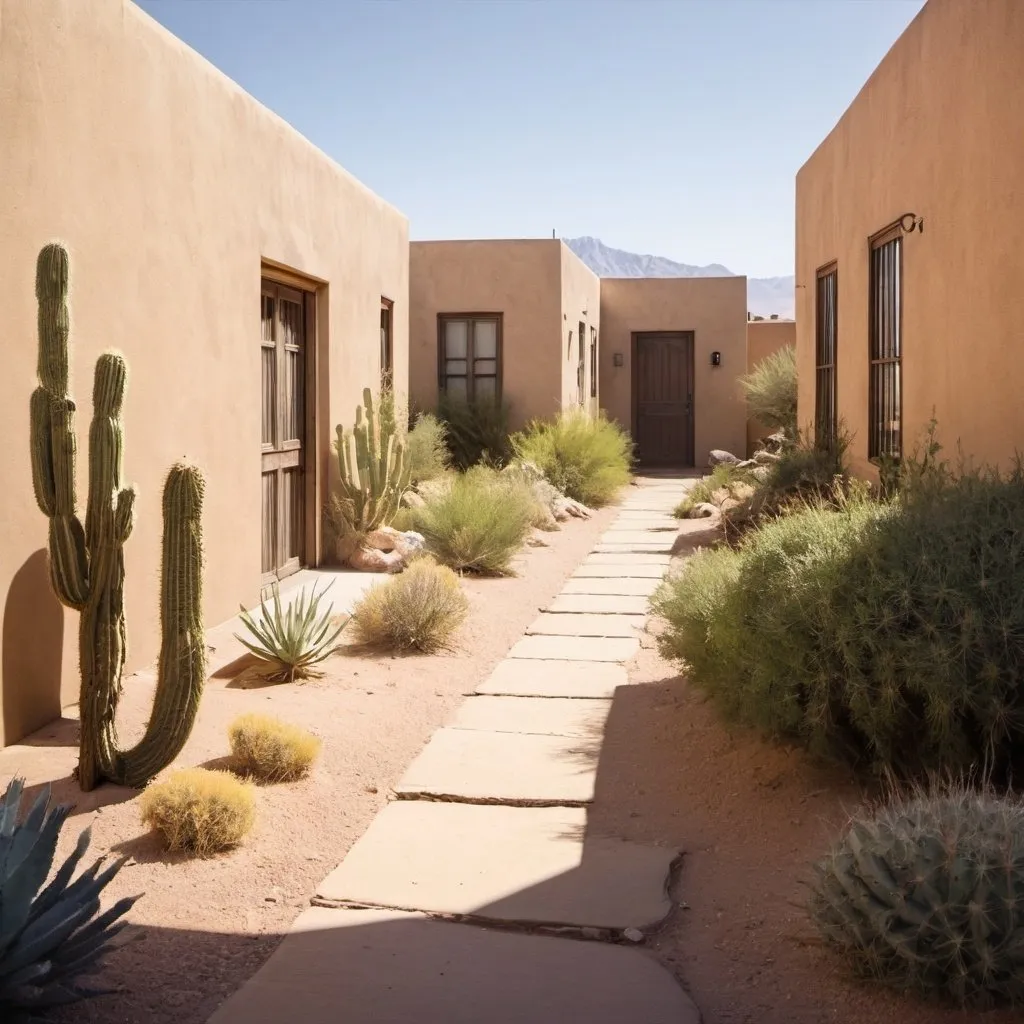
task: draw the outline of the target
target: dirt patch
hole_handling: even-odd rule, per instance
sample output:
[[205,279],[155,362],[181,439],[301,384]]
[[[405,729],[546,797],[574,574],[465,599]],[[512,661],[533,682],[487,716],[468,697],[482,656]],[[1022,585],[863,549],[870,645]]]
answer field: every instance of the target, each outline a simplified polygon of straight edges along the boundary
[[[259,710],[313,730],[325,741],[322,757],[311,777],[296,784],[260,787],[255,832],[238,851],[200,862],[166,854],[141,825],[135,792],[108,786],[83,795],[68,777],[76,759],[74,721],[66,720],[42,730],[23,744],[0,752],[0,777],[23,773],[33,788],[52,780],[55,799],[78,805],[62,837],[61,852],[66,854],[85,825],[93,829],[92,853],[124,852],[133,858],[107,890],[107,902],[128,893],[146,893],[129,917],[138,940],[113,954],[99,982],[120,992],[70,1008],[53,1019],[88,1024],[200,1024],[267,959],[294,918],[308,905],[315,888],[367,827],[410,762],[467,692],[482,681],[552,598],[617,512],[610,508],[543,537],[547,547],[526,550],[516,578],[464,581],[471,608],[452,654],[427,657],[339,656],[326,662],[324,678],[304,683],[249,687],[219,678],[209,682],[197,725],[176,765],[224,766],[227,725],[240,713]],[[120,715],[126,740],[142,730],[153,686],[142,674],[127,680]]]
[[844,773],[815,766],[802,752],[776,747],[743,730],[731,731],[674,668],[659,657],[649,634],[629,674],[636,685],[617,689],[601,752],[589,832],[681,848],[685,856],[672,895],[683,903],[647,944],[676,975],[702,1011],[704,1024],[856,1024],[893,1021],[902,1024],[1001,1024],[1019,1018],[1008,1012],[986,1014],[948,1011],[850,977],[830,951],[822,947],[804,909],[811,863],[821,855],[853,807],[867,794]]

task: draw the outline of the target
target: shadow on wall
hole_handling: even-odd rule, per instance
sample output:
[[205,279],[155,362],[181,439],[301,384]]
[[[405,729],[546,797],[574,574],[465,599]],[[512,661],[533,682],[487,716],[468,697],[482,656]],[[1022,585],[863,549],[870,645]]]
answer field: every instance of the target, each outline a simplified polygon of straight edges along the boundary
[[40,549],[31,555],[12,578],[4,609],[2,640],[2,720],[4,741],[9,745],[61,716],[61,682],[64,629],[64,610],[51,589],[46,549]]

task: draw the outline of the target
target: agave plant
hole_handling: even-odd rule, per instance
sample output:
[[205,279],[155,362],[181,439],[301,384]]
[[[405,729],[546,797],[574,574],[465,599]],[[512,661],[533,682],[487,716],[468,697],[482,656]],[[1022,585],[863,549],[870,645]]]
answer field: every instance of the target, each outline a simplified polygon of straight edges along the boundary
[[275,583],[272,587],[272,600],[269,608],[265,597],[261,602],[261,613],[258,621],[242,607],[240,617],[253,638],[249,640],[236,634],[236,638],[255,656],[272,667],[265,677],[273,681],[291,681],[320,675],[313,668],[336,652],[340,646],[336,642],[348,619],[336,625],[329,608],[321,614],[320,602],[330,585],[317,594],[315,586],[309,596],[303,591],[289,604],[286,610],[282,608],[278,587]]
[[128,923],[120,920],[139,897],[126,897],[99,915],[100,893],[123,866],[126,858],[115,861],[101,871],[102,858],[73,881],[71,877],[90,844],[90,829],[86,829],[49,884],[43,888],[52,866],[59,835],[71,808],[63,805],[51,808],[49,787],[39,794],[21,825],[18,821],[24,787],[23,780],[15,778],[8,785],[0,803],[0,1020],[6,1021],[19,1014],[73,1002],[103,992],[83,986],[79,979],[92,972],[111,947],[111,941]]

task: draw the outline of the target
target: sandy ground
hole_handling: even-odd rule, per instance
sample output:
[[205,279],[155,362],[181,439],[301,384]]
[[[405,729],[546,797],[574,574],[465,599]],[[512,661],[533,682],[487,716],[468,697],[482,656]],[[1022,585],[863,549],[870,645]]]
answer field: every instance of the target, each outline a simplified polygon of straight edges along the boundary
[[850,977],[830,951],[822,947],[804,909],[811,864],[820,856],[865,793],[852,783],[848,774],[815,766],[802,752],[776,747],[745,731],[730,732],[703,699],[655,650],[649,635],[630,675],[639,684],[617,690],[600,757],[595,803],[589,826],[590,831],[676,847],[685,852],[672,892],[683,904],[647,944],[677,976],[702,1010],[704,1024],[958,1024],[980,1021],[997,1024],[1021,1019],[1019,1014],[951,1012]]
[[[227,750],[226,729],[235,716],[255,709],[313,729],[324,739],[324,753],[311,778],[296,784],[260,788],[255,832],[238,851],[201,862],[167,854],[141,826],[134,792],[109,786],[82,795],[68,776],[76,761],[75,722],[66,719],[36,734],[25,744],[0,752],[0,779],[23,773],[32,788],[52,779],[56,799],[78,804],[61,840],[66,853],[83,827],[92,825],[92,854],[122,852],[133,858],[107,890],[107,900],[133,893],[145,893],[130,916],[136,940],[113,954],[98,982],[120,992],[69,1008],[53,1019],[88,1024],[200,1024],[266,960],[293,919],[307,905],[316,885],[342,858],[386,801],[389,788],[462,698],[499,662],[586,554],[617,512],[608,508],[586,522],[572,520],[559,532],[543,535],[549,546],[526,550],[519,578],[464,580],[471,611],[453,654],[428,657],[338,656],[328,661],[324,678],[300,684],[252,686],[245,678],[210,680],[195,731],[176,765],[222,766]],[[119,715],[126,740],[142,728],[150,706],[150,685],[129,678]]]

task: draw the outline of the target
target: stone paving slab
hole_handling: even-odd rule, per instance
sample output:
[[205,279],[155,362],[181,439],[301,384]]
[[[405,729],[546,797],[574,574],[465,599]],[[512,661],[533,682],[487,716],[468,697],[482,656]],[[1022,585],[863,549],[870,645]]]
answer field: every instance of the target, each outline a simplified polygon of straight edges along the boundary
[[671,515],[639,509],[623,508],[619,513],[617,521],[631,521],[642,520],[652,518],[667,519],[678,523],[680,521]]
[[582,614],[608,616],[633,615],[646,616],[650,609],[647,597],[634,595],[561,594],[555,597],[550,605],[546,610],[551,613],[564,614]]
[[469,730],[549,735],[590,739],[601,736],[611,707],[611,700],[479,695],[470,697],[461,705],[448,727]]
[[668,872],[679,851],[605,838],[586,839],[586,811],[581,808],[514,807],[400,801],[387,805],[334,871],[316,889],[317,902],[414,910],[447,915],[472,915],[484,920],[610,929],[647,928],[661,921],[672,908],[667,893]]
[[647,596],[653,594],[660,584],[659,579],[634,578],[630,577],[618,578],[580,578],[570,577],[564,584],[562,594],[626,595]]
[[672,553],[675,539],[675,535],[669,535],[667,540],[656,543],[615,543],[601,542],[597,544],[591,553],[596,554],[663,554],[668,555]]
[[667,554],[656,553],[604,552],[591,552],[580,565],[628,565],[632,566],[647,565],[656,565],[668,568],[671,562],[671,556]]
[[640,578],[661,579],[668,567],[666,565],[624,564],[593,564],[585,563],[578,567],[572,574],[571,578]]
[[679,521],[668,517],[660,517],[641,520],[619,520],[610,525],[604,536],[608,537],[622,533],[633,533],[639,531],[649,533],[678,532],[679,526]]
[[600,638],[529,636],[518,641],[507,657],[515,659],[531,659],[602,662],[625,662],[633,658],[639,649],[638,639],[618,638]]
[[266,964],[210,1018],[209,1024],[279,1024],[291,1020],[309,1024],[384,1024],[565,1024],[577,1021],[599,1024],[700,1024],[699,1012],[671,975],[651,957],[623,946],[517,933],[429,919],[423,915],[377,910],[339,910],[314,907],[303,912]]
[[446,727],[437,731],[394,788],[397,795],[404,798],[452,799],[473,802],[548,805],[581,805],[593,800],[598,751],[590,749],[595,741],[559,736],[466,730]]
[[678,531],[678,525],[673,525],[671,531],[653,530],[609,529],[599,539],[598,543],[637,544],[655,543],[664,542],[670,545]]
[[642,614],[599,614],[579,613],[555,614],[548,612],[540,615],[526,630],[527,635],[569,636],[590,637],[636,637],[642,632],[647,618]]
[[476,688],[476,693],[515,696],[533,696],[545,698],[612,698],[617,687],[629,685],[628,673],[623,665],[608,663],[533,660],[527,659],[506,659],[497,665],[491,676]]

